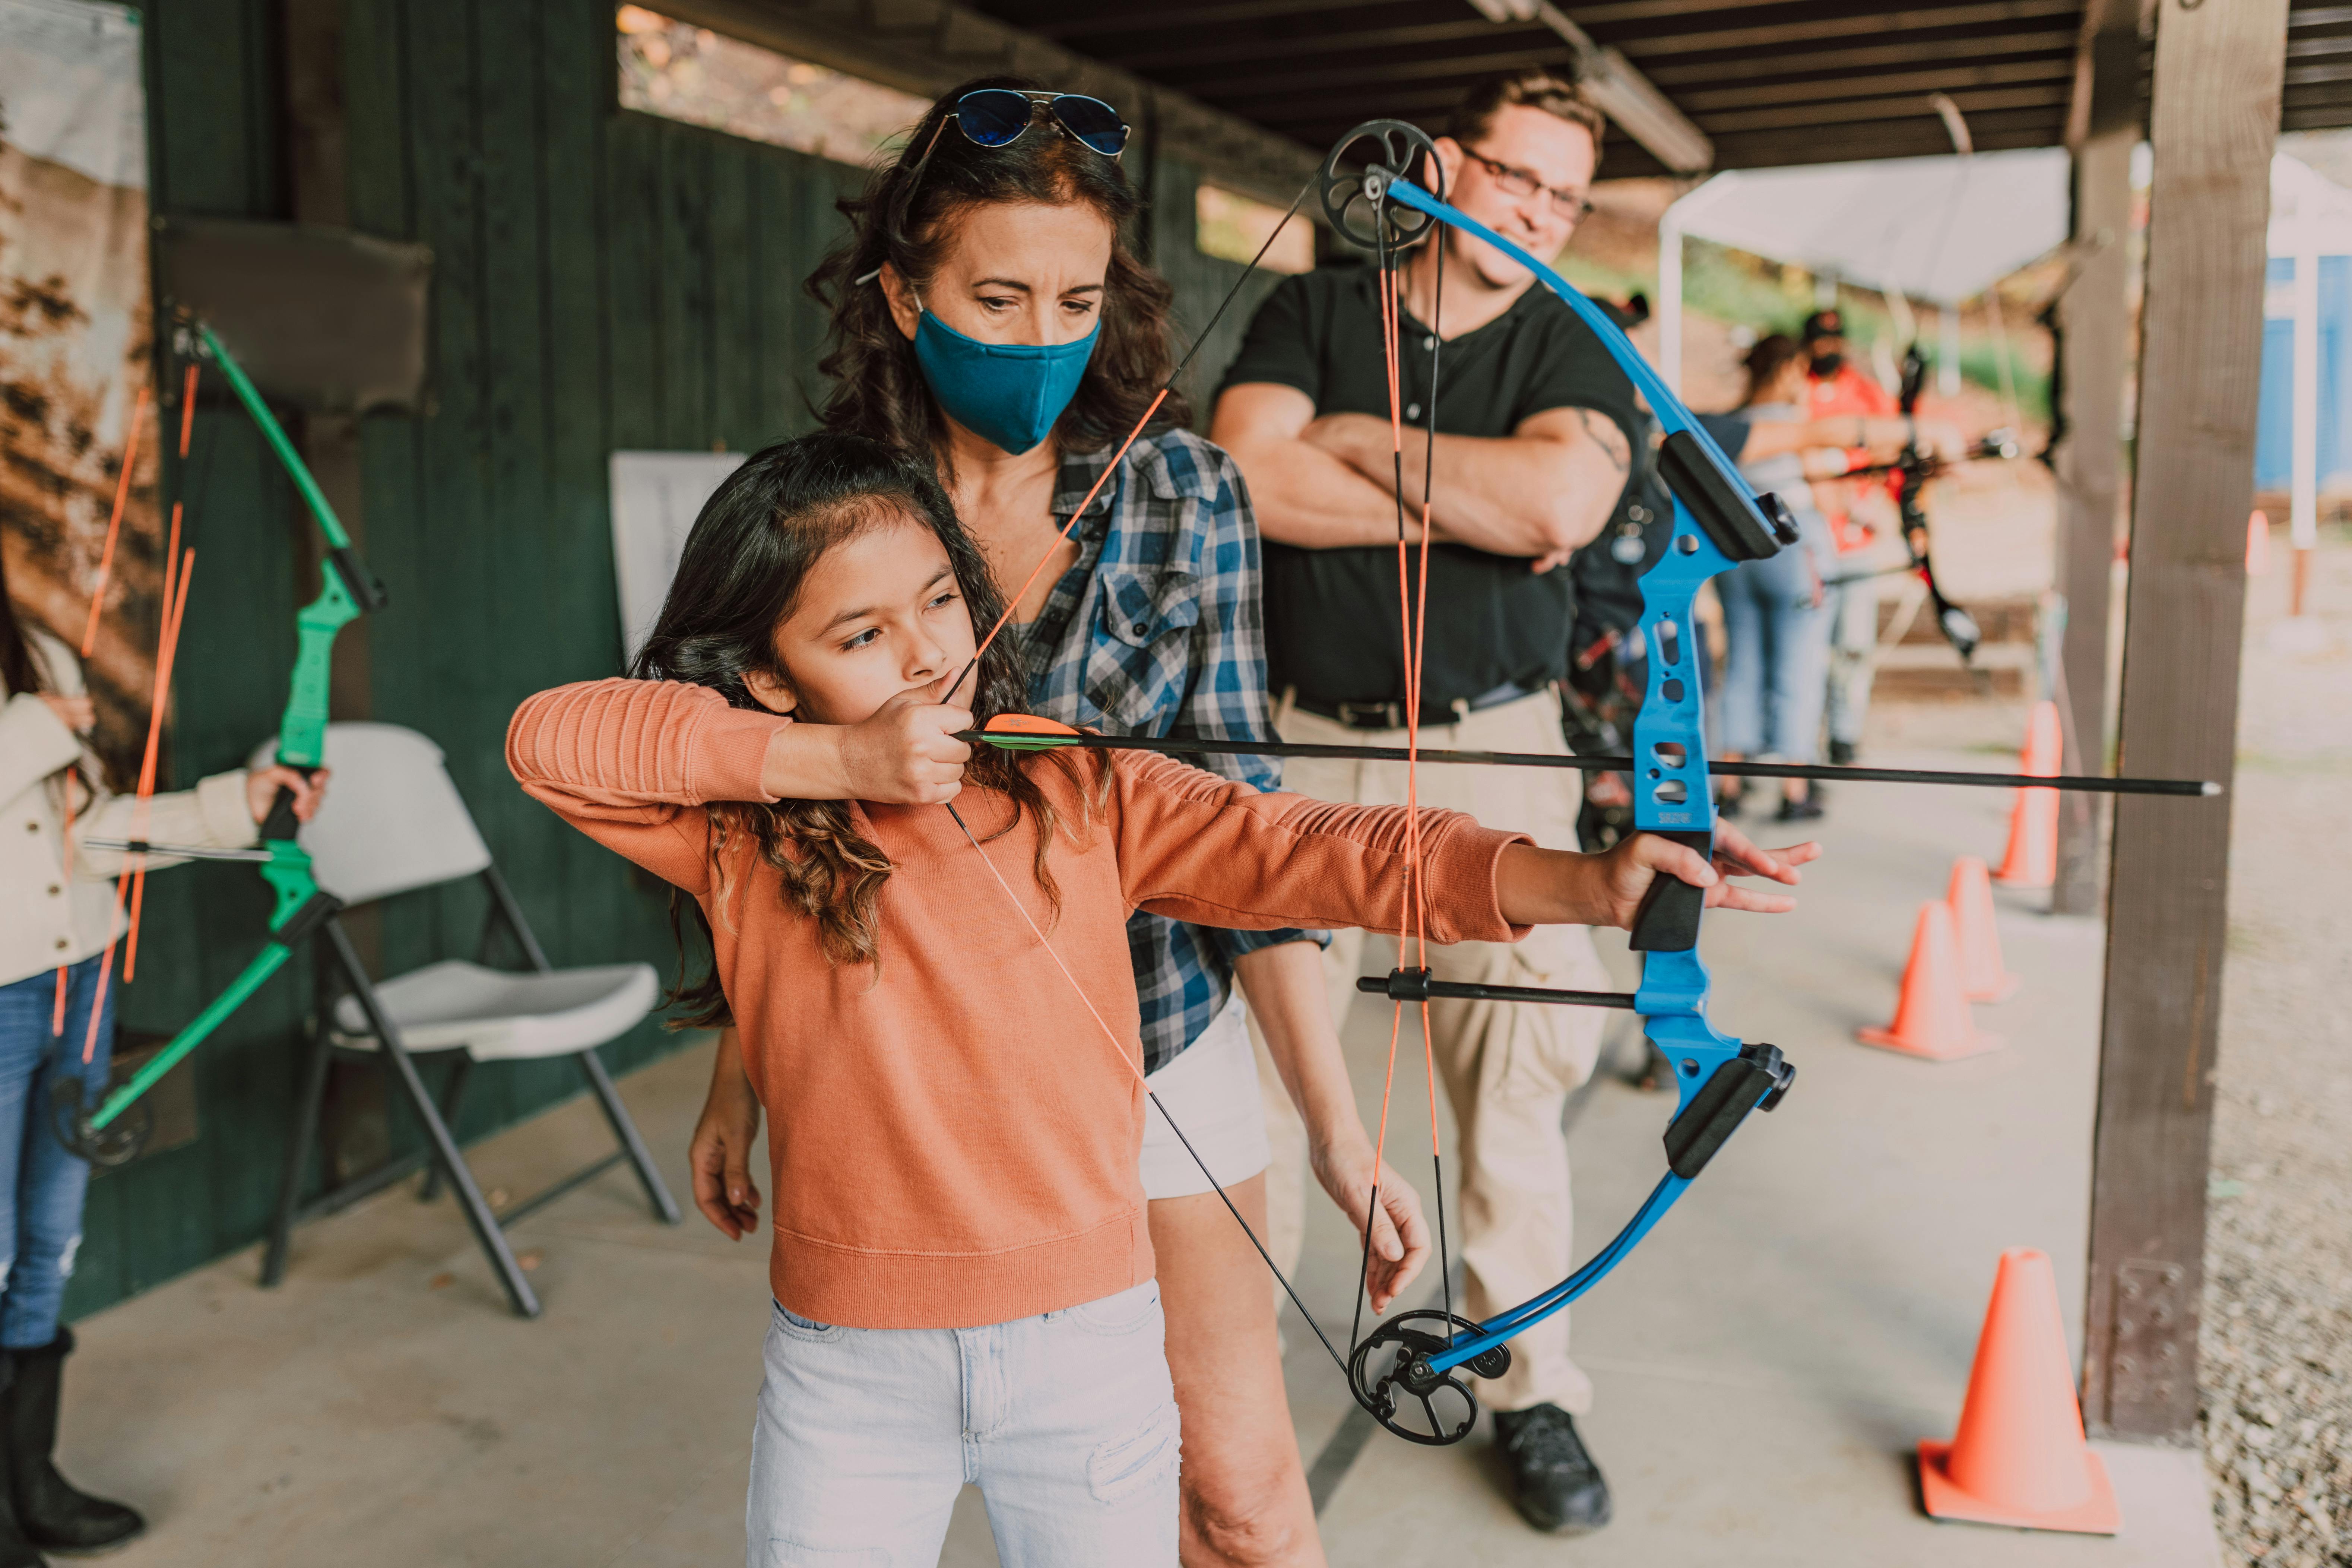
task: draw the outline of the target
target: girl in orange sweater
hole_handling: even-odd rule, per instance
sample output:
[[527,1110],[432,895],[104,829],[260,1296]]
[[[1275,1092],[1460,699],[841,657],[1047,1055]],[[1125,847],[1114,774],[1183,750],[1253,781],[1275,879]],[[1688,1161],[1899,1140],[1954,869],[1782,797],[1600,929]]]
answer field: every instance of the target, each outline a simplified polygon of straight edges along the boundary
[[[1007,1563],[1175,1563],[1178,1442],[1137,1162],[1146,1109],[1125,918],[1138,907],[1228,928],[1399,927],[1408,838],[1402,809],[1331,805],[1248,787],[1140,752],[971,754],[953,807],[781,800],[769,787],[770,746],[794,718],[856,725],[890,708],[941,735],[1019,708],[1024,685],[1007,643],[973,650],[1002,608],[993,582],[929,468],[864,438],[818,435],[774,447],[745,462],[703,509],[635,679],[562,687],[525,701],[509,727],[509,763],[528,793],[688,895],[711,944],[711,974],[683,994],[698,1022],[734,1021],[751,1087],[768,1113],[774,1192],[771,1321],[751,1464],[747,1562],[934,1563],[959,1487],[977,1482]],[[1538,921],[1624,925],[1659,874],[1708,887],[1710,902],[1771,912],[1790,900],[1734,888],[1690,849],[1637,835],[1603,857],[1547,851],[1455,814],[1422,813],[1419,856],[1431,942],[1517,940]],[[1724,868],[1793,884],[1811,847],[1769,857],[1725,831]],[[971,666],[971,709],[953,703]]]

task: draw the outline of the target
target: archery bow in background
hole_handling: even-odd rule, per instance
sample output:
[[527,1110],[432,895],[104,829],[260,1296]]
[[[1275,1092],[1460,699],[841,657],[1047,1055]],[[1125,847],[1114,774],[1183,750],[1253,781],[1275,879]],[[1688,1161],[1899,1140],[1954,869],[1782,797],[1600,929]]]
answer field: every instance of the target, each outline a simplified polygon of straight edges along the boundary
[[[1651,405],[1665,431],[1659,465],[1675,503],[1667,550],[1643,577],[1642,631],[1649,649],[1646,698],[1634,724],[1631,756],[1581,757],[1098,735],[1030,716],[1003,715],[961,739],[1020,751],[1061,746],[1202,754],[1337,757],[1468,765],[1520,765],[1626,772],[1634,782],[1634,829],[1665,835],[1711,858],[1716,818],[1709,773],[2210,796],[2220,786],[2200,781],[2014,775],[1708,761],[1693,604],[1703,583],[1742,561],[1766,558],[1797,539],[1792,520],[1773,497],[1758,498],[1610,318],[1538,259],[1412,184],[1401,172],[1437,164],[1433,142],[1410,124],[1381,120],[1357,128],[1336,147],[1318,174],[1326,215],[1339,233],[1376,254],[1385,330],[1395,335],[1393,258],[1444,223],[1475,236],[1527,266],[1587,323]],[[1508,1341],[1585,1294],[1633,1251],[1753,1110],[1770,1110],[1789,1089],[1795,1070],[1772,1045],[1745,1043],[1716,1028],[1706,1016],[1711,980],[1696,952],[1705,890],[1669,879],[1655,884],[1636,918],[1631,946],[1644,956],[1641,986],[1630,994],[1436,982],[1423,966],[1359,979],[1360,991],[1390,995],[1396,1006],[1449,997],[1632,1010],[1673,1068],[1679,1099],[1664,1137],[1668,1172],[1612,1242],[1560,1283],[1480,1323],[1432,1309],[1397,1314],[1353,1339],[1344,1360],[1277,1268],[1276,1279],[1346,1373],[1352,1396],[1383,1428],[1414,1442],[1439,1446],[1465,1438],[1475,1425],[1476,1399],[1458,1374],[1497,1376],[1509,1366]],[[1418,697],[1417,644],[1400,515],[1400,571],[1409,701]],[[1375,156],[1350,163],[1349,151],[1369,141]],[[1907,456],[1924,476],[1932,460],[1916,449]],[[1443,1237],[1443,1186],[1434,1197]],[[1966,619],[1937,595],[1938,609]]]
[[[1909,559],[1901,564],[1840,576],[1824,584],[1830,587],[1877,576],[1908,573],[1916,576],[1924,586],[1939,631],[1969,668],[1982,639],[1980,628],[1971,614],[1946,597],[1936,576],[1932,558],[1930,531],[1923,498],[1927,484],[1948,466],[1942,457],[1921,447],[1917,439],[1916,414],[1928,366],[1915,342],[1905,350],[1898,409],[1912,427],[1912,439],[1895,462],[1848,470],[1853,478],[1885,473],[1893,476],[1901,534]],[[2014,459],[2021,451],[2012,432],[2001,429],[1992,431],[1956,459],[1959,461]]]
[[[136,1157],[143,1142],[143,1128],[126,1116],[152,1087],[238,1010],[286,962],[294,949],[341,906],[314,880],[310,856],[298,842],[293,792],[281,787],[259,832],[259,848],[245,851],[205,851],[132,839],[93,846],[121,849],[131,857],[124,874],[142,880],[146,855],[252,860],[275,896],[267,942],[239,974],[153,1057],[94,1108],[85,1104],[80,1079],[70,1074],[57,1074],[52,1087],[51,1129],[67,1149],[100,1165],[118,1165]],[[174,334],[174,352],[189,363],[190,402],[183,416],[183,454],[192,412],[195,365],[207,359],[216,365],[296,488],[323,538],[320,594],[296,614],[297,651],[279,726],[277,761],[310,777],[322,766],[333,645],[340,629],[360,616],[386,607],[386,590],[368,569],[315,479],[245,371],[207,325],[190,319]],[[159,660],[157,697],[142,776],[142,794],[152,789],[171,660]],[[186,596],[191,549],[171,591],[164,648],[173,648]],[[174,504],[173,545],[178,546],[180,507]]]

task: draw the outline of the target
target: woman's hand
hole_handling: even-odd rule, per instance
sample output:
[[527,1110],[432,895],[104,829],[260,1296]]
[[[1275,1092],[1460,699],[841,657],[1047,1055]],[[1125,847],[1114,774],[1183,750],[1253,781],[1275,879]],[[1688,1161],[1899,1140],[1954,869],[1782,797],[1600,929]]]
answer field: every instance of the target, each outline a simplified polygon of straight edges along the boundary
[[970,744],[955,738],[956,732],[972,728],[973,714],[963,707],[925,701],[919,688],[891,700],[863,722],[840,731],[841,761],[851,798],[886,804],[925,805],[950,802],[961,792],[964,766],[972,752]]
[[[1378,1164],[1380,1212],[1373,1215],[1366,1287],[1373,1310],[1381,1312],[1412,1282],[1430,1257],[1430,1236],[1417,1193],[1391,1166],[1382,1160]],[[1354,1226],[1361,1247],[1375,1167],[1371,1143],[1360,1126],[1352,1136],[1336,1144],[1316,1144],[1309,1158],[1318,1183]]]
[[249,772],[247,782],[247,798],[250,816],[257,825],[268,820],[280,787],[291,791],[294,796],[294,813],[299,822],[310,822],[320,805],[331,771],[321,768],[307,777],[299,771],[285,765],[274,764]]
[[62,725],[76,735],[86,735],[94,728],[95,715],[93,700],[87,696],[65,696],[48,693],[39,693],[39,700],[46,704]]
[[740,1036],[731,1026],[722,1030],[709,1089],[688,1149],[695,1205],[714,1226],[734,1241],[757,1228],[761,1197],[750,1173],[749,1153],[758,1135],[761,1111],[742,1066]]

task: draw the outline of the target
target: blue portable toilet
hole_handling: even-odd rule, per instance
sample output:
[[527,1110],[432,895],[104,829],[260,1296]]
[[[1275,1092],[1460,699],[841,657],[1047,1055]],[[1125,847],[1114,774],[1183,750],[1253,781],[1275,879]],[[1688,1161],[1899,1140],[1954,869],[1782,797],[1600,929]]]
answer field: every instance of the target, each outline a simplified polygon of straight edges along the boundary
[[[2318,496],[2324,493],[2352,494],[2352,367],[2346,363],[2352,354],[2352,194],[2294,158],[2273,157],[2255,469],[2256,489],[2288,494],[2293,541],[2303,549],[2315,545]],[[2298,344],[2311,348],[2311,365],[2299,364]]]

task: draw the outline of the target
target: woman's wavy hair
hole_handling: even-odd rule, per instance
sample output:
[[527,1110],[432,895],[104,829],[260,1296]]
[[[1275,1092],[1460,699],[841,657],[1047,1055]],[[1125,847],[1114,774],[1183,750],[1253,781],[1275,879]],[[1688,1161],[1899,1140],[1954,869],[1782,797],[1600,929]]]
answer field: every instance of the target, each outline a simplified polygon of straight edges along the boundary
[[[682,681],[709,687],[736,708],[760,709],[745,679],[756,672],[790,681],[776,652],[776,630],[793,613],[809,574],[827,552],[873,528],[911,522],[928,528],[944,548],[977,632],[994,623],[1004,606],[984,558],[961,525],[929,464],[862,437],[821,433],[777,444],[750,457],[710,497],[693,525],[658,620],[630,669],[636,679]],[[884,852],[856,831],[848,802],[710,803],[713,903],[724,920],[732,892],[727,868],[741,841],[781,873],[785,903],[817,922],[820,948],[836,964],[877,961],[879,894],[893,868]],[[1031,813],[1036,825],[1035,876],[1056,910],[1059,893],[1047,867],[1047,848],[1057,828],[1055,810],[1014,753],[982,745],[965,766],[966,782],[1005,795],[1014,806],[996,837]],[[1013,642],[1000,637],[980,655],[971,705],[976,723],[1024,709],[1026,680]],[[708,940],[709,921],[696,902],[673,894],[672,922],[680,938],[680,977],[669,998],[686,1010],[673,1026],[704,1026],[730,1021],[716,971],[688,985],[681,911],[689,909]],[[1079,775],[1069,759],[1057,752],[1045,758],[1076,782]]]
[[[972,80],[941,97],[918,122],[899,154],[872,174],[862,195],[838,203],[852,234],[810,277],[805,287],[831,315],[827,352],[818,363],[833,388],[817,413],[828,430],[864,436],[944,458],[946,418],[923,379],[908,339],[898,330],[875,272],[887,263],[921,292],[929,289],[953,241],[959,216],[978,205],[1007,202],[1088,205],[1113,227],[1113,245],[1100,307],[1100,336],[1076,395],[1052,432],[1063,452],[1094,451],[1122,437],[1138,423],[1173,370],[1170,327],[1173,289],[1129,250],[1124,231],[1141,208],[1118,163],[1061,132],[1047,115],[1007,147],[983,148],[945,124],[961,95],[986,87],[1043,91],[1041,84],[1021,76],[992,76]],[[1154,429],[1190,422],[1186,401],[1173,391],[1154,415]]]

